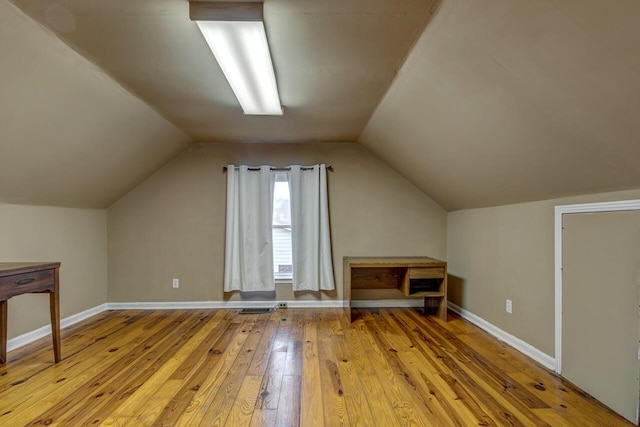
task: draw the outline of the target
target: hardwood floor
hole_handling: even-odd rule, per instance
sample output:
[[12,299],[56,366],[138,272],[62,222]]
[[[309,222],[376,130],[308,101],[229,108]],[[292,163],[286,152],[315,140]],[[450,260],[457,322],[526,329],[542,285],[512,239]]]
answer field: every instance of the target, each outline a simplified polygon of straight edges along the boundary
[[181,426],[403,426],[497,426],[632,426],[574,386],[451,313],[447,324],[434,317],[425,317],[413,309],[362,309],[358,320],[348,326],[338,310],[289,309],[260,315],[239,315],[237,310],[108,311],[62,331],[63,361],[55,366],[48,338],[8,353],[8,364],[0,367],[0,426],[45,425],[78,426],[84,425]]

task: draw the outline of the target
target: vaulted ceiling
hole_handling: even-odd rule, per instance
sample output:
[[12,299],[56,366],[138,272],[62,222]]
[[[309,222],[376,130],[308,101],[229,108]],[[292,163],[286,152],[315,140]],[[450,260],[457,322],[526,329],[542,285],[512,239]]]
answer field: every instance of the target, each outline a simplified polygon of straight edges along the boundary
[[471,1],[444,1],[433,21],[428,25],[397,78],[360,138],[361,142],[448,210],[554,198],[574,194],[640,187],[640,23],[640,1],[634,0],[509,0]]
[[66,43],[88,58],[196,141],[253,142],[340,142],[356,140],[430,17],[434,0],[352,0],[348,1],[282,0],[267,1],[264,5],[264,18],[285,114],[281,117],[245,116],[197,26],[189,18],[189,1],[182,0],[13,0],[24,12],[54,32]]
[[245,117],[194,23],[188,19],[188,0],[0,0],[0,126],[0,202],[106,207],[193,142],[357,142],[367,147],[448,210],[558,197],[562,195],[640,187],[640,119],[640,3],[636,0],[484,0],[265,0],[265,20],[285,114],[281,117]]

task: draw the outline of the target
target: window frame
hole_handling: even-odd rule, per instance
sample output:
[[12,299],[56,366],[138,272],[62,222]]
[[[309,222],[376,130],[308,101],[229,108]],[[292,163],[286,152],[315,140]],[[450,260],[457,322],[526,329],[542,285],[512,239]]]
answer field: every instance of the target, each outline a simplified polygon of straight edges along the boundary
[[[275,179],[275,183],[285,183],[289,197],[289,224],[275,224],[273,219],[276,207],[275,198],[275,191],[274,196],[272,214],[272,236],[275,229],[285,229],[292,230],[290,207],[290,190],[288,180],[285,173],[277,173]],[[289,273],[279,273],[276,269],[275,244],[272,248],[274,264],[274,271],[273,273],[276,284],[281,283],[292,283],[293,277],[293,265],[291,264],[292,271]],[[292,259],[292,247],[291,240],[289,240],[289,254]]]

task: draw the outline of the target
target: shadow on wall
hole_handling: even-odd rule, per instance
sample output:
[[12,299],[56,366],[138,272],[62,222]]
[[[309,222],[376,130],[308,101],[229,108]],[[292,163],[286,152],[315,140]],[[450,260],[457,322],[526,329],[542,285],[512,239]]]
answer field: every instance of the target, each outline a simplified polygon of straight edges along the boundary
[[276,284],[276,291],[264,291],[242,292],[236,291],[223,293],[223,301],[251,301],[272,302],[298,300],[334,300],[338,299],[337,289],[329,291],[301,291],[293,292],[292,288],[290,284]]
[[464,297],[463,299],[464,294],[463,289],[466,282],[465,279],[449,274],[447,276],[447,292],[448,300],[460,307],[465,307]]
[[223,295],[224,295],[223,300],[228,301],[232,300],[232,295],[240,295],[239,300],[253,301],[251,300],[260,301],[275,301],[276,297],[276,291],[256,291],[252,292],[224,292]]

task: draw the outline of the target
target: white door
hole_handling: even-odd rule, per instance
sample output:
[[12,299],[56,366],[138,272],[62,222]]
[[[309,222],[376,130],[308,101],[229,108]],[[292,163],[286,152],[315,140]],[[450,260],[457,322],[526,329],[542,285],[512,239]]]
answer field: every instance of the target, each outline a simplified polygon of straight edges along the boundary
[[621,211],[563,215],[562,357],[562,375],[632,422],[637,422],[638,398],[640,390],[638,356],[638,343],[640,336],[640,325],[638,316],[640,271],[640,211]]

